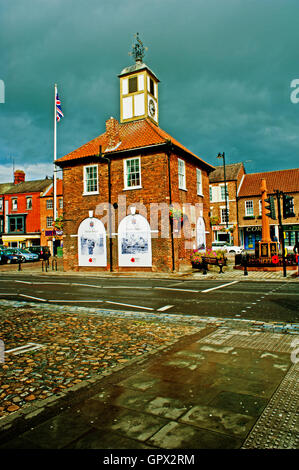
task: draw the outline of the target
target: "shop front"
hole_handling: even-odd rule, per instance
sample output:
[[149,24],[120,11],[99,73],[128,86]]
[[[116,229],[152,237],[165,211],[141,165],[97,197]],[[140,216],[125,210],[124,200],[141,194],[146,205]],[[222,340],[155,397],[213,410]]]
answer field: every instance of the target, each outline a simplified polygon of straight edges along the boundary
[[285,240],[285,244],[286,248],[290,250],[293,249],[294,245],[299,242],[299,224],[297,225],[287,225],[283,226]]
[[[241,243],[244,247],[245,250],[255,250],[255,248],[258,242],[261,241],[262,237],[262,227],[260,226],[248,226],[250,227],[245,227],[241,228]],[[275,240],[275,236],[277,236],[277,230],[276,230],[274,225],[270,226],[270,235],[272,240]]]
[[230,244],[232,240],[232,234],[234,227],[233,225],[229,225],[228,228],[225,227],[221,225],[214,225],[212,226],[213,236],[213,241],[220,242],[225,242]]
[[13,248],[26,248],[33,245],[38,245],[40,242],[40,235],[2,235],[2,239],[3,245],[6,247]]

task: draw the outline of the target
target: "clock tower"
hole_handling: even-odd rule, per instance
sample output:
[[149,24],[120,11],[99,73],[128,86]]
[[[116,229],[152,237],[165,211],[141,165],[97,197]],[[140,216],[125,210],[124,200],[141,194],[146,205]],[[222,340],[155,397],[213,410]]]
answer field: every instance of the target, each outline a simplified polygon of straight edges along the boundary
[[159,80],[153,72],[143,61],[145,49],[137,33],[136,38],[136,42],[131,53],[135,59],[135,64],[122,70],[120,76],[120,123],[147,118],[152,119],[150,120],[158,126],[158,86]]

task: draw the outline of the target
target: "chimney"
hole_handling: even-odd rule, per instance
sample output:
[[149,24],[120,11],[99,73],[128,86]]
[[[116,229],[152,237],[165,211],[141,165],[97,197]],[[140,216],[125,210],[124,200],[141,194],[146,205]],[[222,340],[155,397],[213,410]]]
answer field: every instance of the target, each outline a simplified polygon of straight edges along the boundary
[[119,133],[119,123],[116,118],[110,117],[111,118],[106,121],[106,134],[108,139],[107,146],[108,149],[113,149],[118,144],[120,140]]
[[15,170],[14,175],[14,184],[18,184],[25,181],[25,175],[24,171],[20,170]]

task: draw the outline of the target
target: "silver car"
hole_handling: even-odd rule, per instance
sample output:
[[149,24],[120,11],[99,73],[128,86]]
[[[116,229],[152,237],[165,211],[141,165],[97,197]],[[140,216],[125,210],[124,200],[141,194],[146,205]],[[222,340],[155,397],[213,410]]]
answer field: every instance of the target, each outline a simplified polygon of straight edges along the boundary
[[226,242],[222,242],[218,241],[220,242],[213,242],[212,245],[212,249],[215,250],[221,250],[227,253],[235,254],[239,254],[243,252],[244,250],[242,247],[238,246],[231,245]]
[[23,249],[16,249],[16,253],[17,253],[22,256],[22,262],[31,261],[37,261],[39,260],[39,256],[36,254],[31,253],[29,250]]

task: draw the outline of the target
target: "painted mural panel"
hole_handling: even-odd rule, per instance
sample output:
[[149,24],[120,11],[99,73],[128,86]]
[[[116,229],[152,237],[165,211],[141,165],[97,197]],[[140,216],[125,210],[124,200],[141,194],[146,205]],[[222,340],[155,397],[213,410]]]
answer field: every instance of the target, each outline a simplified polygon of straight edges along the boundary
[[79,266],[86,266],[101,267],[107,265],[106,238],[106,232],[103,223],[98,219],[93,217],[83,220],[78,229],[78,260]]
[[148,267],[152,265],[152,259],[151,238],[150,227],[146,219],[138,214],[136,215],[130,215],[124,218],[119,225],[118,238],[119,266],[126,267]]
[[199,217],[197,221],[196,231],[197,239],[197,249],[205,249],[206,247],[206,242],[205,223],[203,217]]

